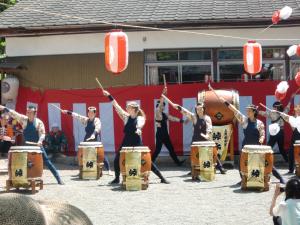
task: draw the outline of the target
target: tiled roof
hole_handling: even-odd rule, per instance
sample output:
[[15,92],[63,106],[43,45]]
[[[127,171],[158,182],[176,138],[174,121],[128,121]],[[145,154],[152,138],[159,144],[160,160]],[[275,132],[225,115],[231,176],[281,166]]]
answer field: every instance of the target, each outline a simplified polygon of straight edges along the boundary
[[[122,23],[143,24],[154,24],[197,23],[202,24],[204,23],[211,24],[219,22],[225,23],[239,21],[247,21],[251,22],[268,20],[271,24],[271,17],[274,11],[287,5],[293,8],[300,8],[300,0],[87,0],[22,0],[14,6],[8,9],[0,14],[0,29],[17,28],[31,28],[44,27],[49,28],[65,26],[73,26],[100,25],[94,20],[101,21],[106,21]],[[40,12],[32,11],[31,9],[48,12],[81,17],[86,19],[84,21],[78,18],[66,17],[55,15],[51,15]],[[294,11],[291,20],[296,19],[300,20],[300,9]]]

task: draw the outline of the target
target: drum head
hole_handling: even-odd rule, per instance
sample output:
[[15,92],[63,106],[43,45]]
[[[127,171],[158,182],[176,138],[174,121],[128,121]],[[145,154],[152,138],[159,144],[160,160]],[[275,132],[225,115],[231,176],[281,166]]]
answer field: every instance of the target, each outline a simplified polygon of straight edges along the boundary
[[300,144],[300,140],[296,140],[294,146],[299,146]]
[[250,153],[255,152],[264,153],[273,152],[272,148],[270,146],[264,145],[245,145],[242,150],[242,152],[246,152]]
[[102,147],[103,146],[101,142],[80,142],[79,146],[77,147],[84,147],[82,148],[87,147]]
[[37,146],[12,146],[9,151],[10,152],[33,152],[42,153],[41,148]]
[[150,149],[146,146],[134,146],[130,147],[122,147],[121,151],[119,152],[126,152],[130,151],[135,152],[150,152]]
[[190,146],[208,146],[212,147],[216,146],[215,142],[211,141],[203,141],[201,142],[192,142],[192,145]]

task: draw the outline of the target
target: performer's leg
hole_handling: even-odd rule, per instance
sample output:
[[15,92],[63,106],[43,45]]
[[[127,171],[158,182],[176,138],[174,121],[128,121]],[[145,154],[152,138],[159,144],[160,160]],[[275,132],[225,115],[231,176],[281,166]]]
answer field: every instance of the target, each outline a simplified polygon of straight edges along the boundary
[[288,162],[288,157],[286,152],[284,148],[284,133],[282,129],[276,136],[277,137],[277,141],[279,149],[279,150],[285,161],[286,162]]
[[272,149],[277,141],[277,137],[276,139],[277,135],[275,136],[270,135],[269,138],[267,145],[271,146]]
[[43,153],[42,156],[43,154],[43,158],[44,162],[48,168],[54,176],[56,179],[59,185],[60,184],[64,184],[64,183],[61,179],[57,170],[54,165],[53,165],[49,159],[47,154],[43,147],[41,147],[41,149]]
[[289,148],[289,173],[293,173],[294,171],[294,145],[293,147],[294,142],[293,139]]
[[120,154],[120,149],[119,149],[115,156],[114,163],[115,176],[114,180],[109,183],[113,184],[116,184],[120,182],[120,168],[119,164]]
[[163,145],[162,138],[158,136],[160,135],[157,133],[156,134],[156,145],[155,150],[152,156],[152,161],[155,162],[156,158],[157,158],[161,151],[162,145]]
[[161,183],[165,183],[167,184],[169,183],[163,176],[158,168],[155,163],[152,162],[152,164],[151,168],[152,172],[156,174],[161,180]]
[[179,161],[179,160],[176,154],[173,146],[170,139],[169,135],[165,138],[164,139],[164,143],[168,150],[171,157],[175,163],[179,166],[180,166],[184,163],[184,159],[183,161]]
[[104,158],[104,168],[109,171],[110,171],[110,165],[107,157],[105,155]]
[[216,167],[221,173],[222,174],[226,174],[227,170],[223,168],[222,164],[219,158],[219,156],[217,156],[217,163]]
[[275,167],[274,165],[272,169],[272,174],[281,182],[279,183],[285,184],[285,180],[284,179]]

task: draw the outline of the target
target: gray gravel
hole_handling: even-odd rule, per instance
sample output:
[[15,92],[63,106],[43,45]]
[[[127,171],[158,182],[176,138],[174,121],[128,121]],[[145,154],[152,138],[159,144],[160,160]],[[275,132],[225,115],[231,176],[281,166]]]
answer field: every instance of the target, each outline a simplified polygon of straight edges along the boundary
[[[198,183],[192,182],[190,176],[186,176],[189,170],[188,163],[186,163],[186,167],[177,167],[171,166],[165,167],[159,166],[171,184],[161,184],[159,179],[152,173],[150,183],[148,190],[136,192],[127,192],[120,189],[119,186],[111,186],[107,184],[114,176],[108,176],[106,172],[100,180],[81,181],[74,177],[78,172],[77,167],[66,166],[58,164],[62,177],[66,184],[63,186],[57,185],[49,170],[44,170],[44,180],[45,184],[44,189],[36,194],[31,196],[36,199],[65,201],[78,207],[84,211],[90,218],[95,225],[110,224],[135,224],[139,225],[148,224],[164,224],[190,224],[213,225],[272,225],[271,217],[268,214],[269,207],[275,184],[278,181],[272,176],[271,190],[267,192],[242,192],[239,187],[235,185],[239,180],[238,170],[229,170],[225,176],[217,173],[215,181]],[[2,173],[0,176],[0,189],[2,194],[7,176]],[[280,169],[279,172],[286,173],[287,169]],[[27,191],[21,191],[25,194],[29,194]],[[289,176],[284,175],[286,179]],[[4,163],[2,159],[0,163]]]

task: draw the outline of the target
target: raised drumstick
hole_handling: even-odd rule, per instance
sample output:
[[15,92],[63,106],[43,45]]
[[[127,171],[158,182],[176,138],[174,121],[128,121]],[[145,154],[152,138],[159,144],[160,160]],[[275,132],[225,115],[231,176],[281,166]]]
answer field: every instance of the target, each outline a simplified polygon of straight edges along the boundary
[[165,74],[163,74],[163,80],[165,89],[167,86]]
[[58,109],[58,110],[62,111],[62,109],[57,106],[53,104],[50,105],[52,106]]
[[217,98],[221,101],[221,98],[220,97],[212,87],[210,83],[208,85],[209,90],[210,90],[215,94]]
[[263,104],[262,103],[258,103],[267,110],[270,111],[274,111],[280,114],[285,114],[285,113],[275,110],[269,108]]
[[172,101],[163,94],[161,96],[170,104],[173,106],[175,105]]
[[102,85],[99,81],[97,77],[95,78],[99,86],[103,91],[104,89]]

